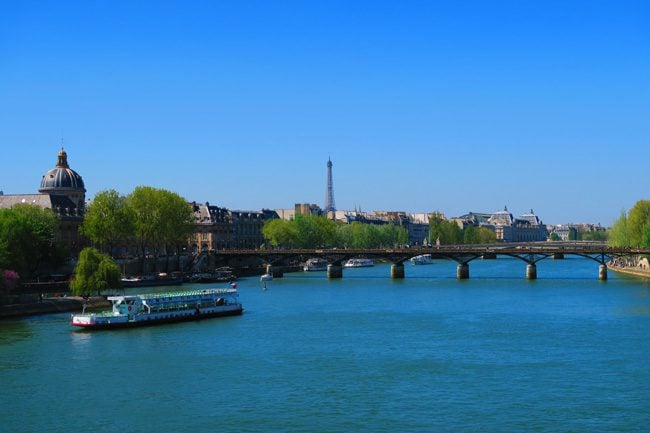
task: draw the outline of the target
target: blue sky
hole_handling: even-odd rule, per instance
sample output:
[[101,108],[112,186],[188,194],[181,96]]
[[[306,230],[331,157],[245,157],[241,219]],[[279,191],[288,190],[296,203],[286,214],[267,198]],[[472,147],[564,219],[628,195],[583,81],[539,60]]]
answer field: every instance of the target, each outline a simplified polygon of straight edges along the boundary
[[288,208],[301,201],[324,205],[327,157],[332,156],[336,205],[338,209],[440,211],[451,217],[470,211],[496,211],[506,205],[516,215],[532,209],[547,223],[596,222],[608,225],[639,199],[649,199],[650,115],[650,3],[629,1],[345,1],[123,1],[3,2],[0,6],[0,140],[3,160],[0,188],[6,194],[37,192],[41,175],[54,166],[62,136],[71,166],[83,176],[89,198],[110,187],[127,195],[138,184],[170,189],[189,199],[239,209]]

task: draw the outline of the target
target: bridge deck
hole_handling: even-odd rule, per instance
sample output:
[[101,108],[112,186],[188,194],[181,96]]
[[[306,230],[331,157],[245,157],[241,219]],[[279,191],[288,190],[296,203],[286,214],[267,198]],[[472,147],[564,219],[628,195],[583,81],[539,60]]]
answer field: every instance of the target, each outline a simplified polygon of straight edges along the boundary
[[392,263],[391,276],[395,278],[404,278],[403,263],[413,257],[423,254],[430,254],[433,259],[446,259],[456,261],[458,265],[457,275],[460,280],[469,277],[469,262],[481,258],[498,258],[498,256],[507,256],[519,259],[527,263],[526,276],[530,279],[536,279],[536,263],[547,258],[562,258],[567,255],[573,255],[591,259],[600,264],[599,278],[607,279],[607,263],[614,258],[638,255],[650,255],[650,248],[632,248],[610,247],[603,243],[595,242],[541,242],[539,243],[530,243],[475,245],[450,245],[427,247],[364,249],[339,249],[335,248],[248,250],[227,250],[212,252],[217,259],[225,262],[231,259],[255,258],[269,266],[278,269],[290,263],[303,262],[310,258],[320,257],[328,260],[332,269],[327,271],[329,277],[339,278],[343,275],[339,269],[343,262],[351,258],[360,257],[384,260]]

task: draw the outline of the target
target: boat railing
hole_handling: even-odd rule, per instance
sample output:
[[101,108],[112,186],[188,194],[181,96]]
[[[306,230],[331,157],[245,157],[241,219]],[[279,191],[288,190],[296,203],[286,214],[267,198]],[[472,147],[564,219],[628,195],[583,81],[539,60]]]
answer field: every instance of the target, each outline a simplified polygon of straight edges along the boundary
[[229,294],[233,294],[237,293],[237,289],[231,288],[225,288],[221,289],[210,289],[189,291],[185,292],[161,293],[154,293],[137,295],[143,300],[156,299],[191,297],[201,296],[208,297],[211,295]]

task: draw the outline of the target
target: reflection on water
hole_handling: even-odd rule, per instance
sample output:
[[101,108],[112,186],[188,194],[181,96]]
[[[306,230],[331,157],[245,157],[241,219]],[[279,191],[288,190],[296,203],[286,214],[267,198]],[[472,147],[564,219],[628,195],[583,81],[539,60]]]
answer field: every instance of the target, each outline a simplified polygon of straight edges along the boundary
[[641,316],[650,317],[650,306],[647,306],[637,305],[625,311],[624,314],[627,316]]
[[27,338],[33,336],[33,331],[27,322],[21,319],[0,320],[0,345],[8,345]]
[[94,337],[93,333],[83,330],[75,330],[77,329],[69,331],[71,347],[70,348],[72,353],[71,354],[72,359],[76,360],[89,359],[92,355],[92,342]]
[[84,347],[90,344],[91,339],[93,334],[90,332],[83,330],[70,330],[71,342],[74,347]]

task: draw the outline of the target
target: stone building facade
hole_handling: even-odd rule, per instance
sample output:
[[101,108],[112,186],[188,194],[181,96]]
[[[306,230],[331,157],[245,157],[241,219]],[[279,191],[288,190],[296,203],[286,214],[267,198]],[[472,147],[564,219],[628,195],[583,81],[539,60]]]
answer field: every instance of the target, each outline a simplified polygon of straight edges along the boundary
[[531,209],[530,213],[522,215],[516,219],[505,207],[503,211],[494,212],[487,222],[480,225],[495,230],[497,242],[537,242],[546,241],[548,237],[548,232],[546,226]]
[[230,249],[253,249],[260,248],[264,243],[262,232],[263,225],[267,220],[278,218],[277,212],[271,210],[253,211],[232,211],[228,209],[211,205],[207,201],[204,205],[193,202],[192,206],[196,223],[196,229],[190,241],[190,251],[194,253]]
[[69,251],[70,256],[76,257],[87,242],[79,233],[79,227],[83,221],[85,210],[85,187],[82,177],[75,171],[69,167],[65,150],[62,147],[58,153],[56,166],[45,173],[41,178],[39,194],[16,194],[0,195],[0,208],[10,208],[18,204],[30,204],[50,209],[56,214],[60,221],[58,237],[56,241]]

